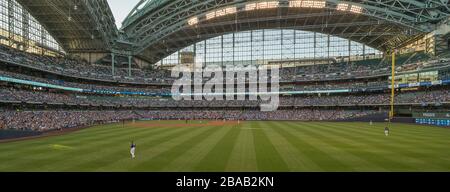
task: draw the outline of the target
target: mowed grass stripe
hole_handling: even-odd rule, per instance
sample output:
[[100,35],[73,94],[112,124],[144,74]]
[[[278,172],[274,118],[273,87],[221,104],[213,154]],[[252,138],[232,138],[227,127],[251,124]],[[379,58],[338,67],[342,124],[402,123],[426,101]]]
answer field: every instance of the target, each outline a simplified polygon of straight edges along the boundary
[[[193,127],[185,127],[181,128],[169,128],[171,129],[178,130],[173,132],[165,134],[161,136],[157,136],[151,135],[138,141],[138,146],[136,152],[137,159],[130,160],[129,145],[126,152],[127,154],[126,156],[120,155],[126,151],[118,151],[110,153],[107,157],[116,158],[115,161],[102,162],[104,163],[95,171],[107,171],[111,170],[118,171],[129,171],[128,169],[150,159],[158,154],[163,152],[172,146],[176,145],[180,142],[186,137],[188,137],[193,134],[203,131],[204,130],[199,128]],[[117,158],[118,155],[121,158]],[[162,129],[167,129],[166,127]]]
[[[47,167],[56,167],[56,170],[60,170],[55,164],[60,161],[64,164],[76,164],[81,163],[76,159],[86,157],[90,158],[98,156],[102,152],[106,150],[113,149],[120,143],[115,139],[119,139],[123,136],[128,137],[119,142],[123,143],[125,155],[126,148],[128,147],[131,137],[134,133],[135,136],[145,136],[145,134],[156,134],[153,132],[162,132],[169,131],[176,128],[129,128],[127,127],[116,132],[112,131],[111,133],[103,135],[100,137],[93,135],[93,139],[86,140],[86,138],[79,139],[75,139],[75,143],[79,143],[78,147],[73,150],[63,151],[56,151],[52,150],[48,147],[43,148],[43,150],[52,151],[52,154],[48,154],[37,155],[30,156],[36,163],[37,159],[41,159],[42,163],[45,163],[45,159],[53,159],[51,164],[47,164]],[[25,163],[31,159],[25,158]],[[96,154],[97,155],[88,156],[92,154]],[[67,152],[71,154],[63,154]],[[114,138],[113,140],[110,138]],[[74,140],[70,140],[71,142]]]
[[267,123],[272,128],[266,128],[267,133],[269,136],[269,138],[276,148],[280,155],[286,163],[291,171],[303,171],[320,170],[320,168],[317,164],[301,151],[297,150],[298,146],[294,146],[289,142],[274,129],[281,129],[281,127],[288,126],[287,124],[276,122]]
[[[148,157],[146,151],[151,148],[157,147],[162,144],[166,142],[171,142],[180,138],[184,137],[188,134],[197,130],[193,127],[185,127],[181,128],[158,128],[166,131],[157,134],[152,133],[143,135],[138,135],[134,141],[135,141],[137,145],[136,154],[137,159],[132,160],[129,152],[130,148],[129,138],[122,138],[118,141],[112,141],[112,143],[123,143],[123,147],[119,148],[112,148],[108,150],[105,150],[94,159],[91,159],[78,166],[79,167],[92,167],[91,170],[100,171],[106,171],[110,170],[117,171],[129,171],[128,168],[129,167],[147,159],[151,157],[148,154]],[[75,170],[77,167],[73,167]]]
[[251,127],[250,122],[246,122],[241,126],[239,126],[240,131],[235,142],[234,147],[230,156],[228,163],[225,170],[229,172],[239,172],[250,171],[252,172],[257,171],[256,158],[253,133],[251,129],[243,128],[244,127]]
[[234,126],[229,129],[227,134],[221,139],[203,159],[199,161],[197,167],[196,165],[195,171],[209,172],[214,171],[223,171],[225,170],[238,136],[241,130],[238,127]]
[[[361,124],[357,123],[353,124],[348,123],[346,124],[335,124],[317,123],[316,125],[324,126],[324,128],[330,127],[334,131],[340,131],[345,130],[347,134],[351,134],[355,136],[355,137],[370,138],[374,138],[381,139],[385,140],[386,138],[384,134],[384,127],[379,127]],[[399,142],[406,144],[410,144],[417,143],[417,141],[427,141],[422,138],[417,137],[416,138],[414,134],[395,134],[394,133],[395,137],[391,137],[389,138],[394,139]],[[394,124],[390,126],[392,130],[393,129],[400,130],[398,124]],[[422,144],[427,145],[427,143],[425,142]],[[415,138],[413,139],[410,138]]]
[[[441,128],[432,127],[428,127],[428,131],[424,127],[424,132],[418,133],[411,133],[408,131],[417,129],[413,126],[406,124],[392,124],[391,135],[396,139],[400,139],[404,143],[410,144],[414,144],[421,141],[421,145],[425,145],[431,147],[435,147],[446,146],[450,145],[450,141],[447,139],[450,132],[450,130]],[[358,126],[357,124],[353,124],[349,125],[346,125],[350,128],[355,128],[355,131],[367,131],[372,133],[377,136],[384,134],[384,126],[377,127],[373,127],[369,125],[363,124]],[[434,142],[429,142],[430,140],[434,140]]]
[[[425,140],[416,140],[412,139],[408,140],[402,137],[398,137],[398,135],[394,134],[386,138],[390,142],[383,142],[384,145],[397,150],[402,154],[407,155],[411,158],[416,158],[428,163],[426,164],[429,169],[436,165],[435,169],[440,169],[437,167],[441,167],[450,168],[450,153],[448,150],[448,146],[450,146],[448,139],[448,135],[450,130],[445,129],[441,129],[433,127],[428,127],[431,128],[429,132],[435,131],[442,132],[442,135],[447,136],[442,138],[443,139],[431,137]],[[410,129],[410,127],[404,124],[394,124],[397,125],[401,125],[396,129]],[[431,164],[427,162],[439,162]],[[435,161],[440,159],[442,161]]]
[[[91,136],[93,135],[89,132],[94,129],[99,131],[102,130],[106,132],[109,132],[105,130],[108,129],[110,125],[106,126],[93,128],[88,128],[70,133],[65,135],[57,136],[53,136],[42,138],[30,139],[32,140],[17,141],[0,144],[0,151],[0,155],[5,155],[5,153],[1,153],[1,152],[6,151],[10,151],[7,149],[14,148],[29,148],[30,146],[34,146],[39,145],[43,143],[47,143],[50,139],[54,141],[63,141],[72,139],[72,138],[81,136],[82,135]],[[111,130],[113,130],[111,125]]]
[[[307,170],[310,171],[352,171],[352,168],[346,164],[343,163],[328,153],[323,150],[325,149],[319,149],[316,145],[316,143],[311,140],[310,136],[300,130],[297,130],[297,132],[292,132],[289,128],[285,127],[286,125],[274,130],[288,141],[292,145],[296,147],[298,151],[304,154],[312,160],[321,170]],[[309,127],[301,127],[304,129],[311,128]]]
[[181,129],[177,128],[129,128],[135,131],[129,134],[116,136],[117,137],[111,137],[101,141],[94,142],[89,145],[82,147],[85,149],[71,152],[63,156],[75,156],[69,160],[71,161],[70,166],[64,166],[65,162],[64,160],[59,162],[57,165],[64,167],[64,171],[84,171],[77,169],[86,167],[86,170],[90,168],[97,168],[105,165],[107,162],[116,161],[118,157],[130,157],[129,150],[131,140],[132,141],[139,142],[149,137],[159,138],[160,137],[165,137],[163,136],[175,134],[182,131]]
[[[81,146],[86,143],[100,139],[105,139],[109,137],[113,137],[117,135],[125,135],[131,132],[133,130],[129,128],[122,128],[118,129],[113,127],[111,130],[103,134],[99,135],[95,134],[91,134],[84,136],[85,135],[80,135],[76,132],[77,133],[70,133],[66,135],[50,137],[46,138],[39,138],[37,143],[32,142],[32,146],[23,147],[21,150],[15,150],[14,153],[4,153],[0,154],[0,158],[3,156],[12,156],[16,153],[29,153],[36,150],[41,149],[43,145],[52,144],[57,144],[69,146]],[[4,146],[13,147],[20,147],[13,143],[8,143]],[[26,143],[33,141],[33,140],[22,141]],[[20,148],[15,148],[18,149]]]
[[[283,160],[271,142],[268,138],[264,129],[253,129],[254,142],[257,166],[259,171],[277,172],[282,171],[289,171],[287,164]],[[262,127],[260,122],[258,122],[258,127]]]
[[[312,146],[312,150],[323,156],[327,160],[325,161],[321,158],[316,158],[316,161],[324,161],[320,163],[322,170],[329,171],[355,171],[354,162],[361,163],[361,159],[355,157],[343,150],[333,142],[328,140],[321,135],[313,131],[317,128],[306,122],[301,122],[295,123],[288,121],[290,122],[283,122],[286,126],[283,127],[283,130],[302,140],[303,142],[308,143],[309,146]],[[369,163],[363,161],[362,164],[373,165]]]
[[218,130],[207,138],[188,150],[182,155],[178,157],[168,165],[164,167],[161,171],[170,171],[177,170],[180,172],[188,172],[196,171],[196,167],[201,160],[205,158],[208,154],[221,140],[232,128],[231,126],[226,126],[222,127],[213,127]]
[[[168,137],[163,140],[159,140],[154,142],[145,144],[140,147],[138,152],[138,156],[134,161],[127,160],[125,161],[129,162],[129,171],[153,171],[145,168],[146,166],[152,163],[152,159],[181,144],[182,143],[187,141],[211,129],[211,127],[198,127],[190,129],[186,132],[175,137]],[[116,167],[116,165],[113,166]]]
[[119,127],[121,128],[116,128],[106,131],[100,135],[96,134],[79,134],[78,132],[70,133],[66,135],[44,138],[39,138],[37,142],[32,142],[32,140],[28,141],[22,141],[28,144],[25,146],[16,146],[17,142],[3,144],[9,148],[19,148],[22,150],[7,150],[3,153],[0,153],[0,159],[5,158],[19,156],[19,157],[28,156],[33,153],[40,153],[44,152],[48,149],[49,145],[56,144],[73,147],[76,146],[83,146],[83,144],[89,143],[97,140],[101,140],[110,137],[114,137],[118,135],[126,135],[133,131],[132,129],[125,127],[126,128]]
[[[167,171],[197,171],[199,163],[208,165],[211,170],[224,171],[450,171],[450,130],[440,128],[410,124],[391,124],[391,136],[385,138],[383,129],[386,124],[376,123],[372,126],[367,123],[292,122],[274,121],[270,122],[260,121],[244,122],[236,128],[238,133],[233,136],[229,136],[234,129],[229,126],[203,127],[192,121],[183,128],[170,128],[170,124],[184,124],[184,121],[159,121],[150,128],[132,127],[137,124],[111,124],[80,130],[64,135],[0,144],[0,171]],[[129,151],[129,143],[132,138],[138,142],[137,159],[131,161]],[[156,124],[164,125],[157,128]],[[216,161],[219,156],[221,162]],[[325,165],[327,161],[332,163]]]
[[420,154],[416,147],[415,152],[408,149],[412,146],[403,146],[398,143],[392,141],[396,141],[391,137],[385,137],[382,133],[377,136],[356,137],[355,135],[363,134],[356,131],[345,131],[345,127],[340,129],[332,126],[328,124],[321,124],[322,127],[327,130],[328,134],[333,135],[338,135],[346,137],[350,139],[354,142],[359,142],[361,145],[366,146],[367,150],[371,150],[370,149],[383,152],[379,156],[379,158],[387,158],[391,161],[385,161],[385,164],[392,163],[393,161],[397,161],[396,165],[391,165],[392,169],[390,170],[395,171],[409,170],[411,171],[424,169],[427,170],[441,170],[447,166],[445,165],[428,164],[429,160],[423,160],[423,158],[426,158],[426,154]]
[[[139,135],[152,134],[165,131],[168,129],[144,129],[126,128],[125,132],[121,131],[111,132],[115,134],[105,134],[100,137],[98,136],[88,140],[75,138],[71,140],[71,143],[79,143],[68,145],[68,147],[74,147],[64,150],[56,150],[51,148],[51,141],[49,144],[41,146],[40,150],[33,151],[33,154],[30,154],[22,158],[16,156],[15,166],[28,168],[34,171],[45,171],[60,170],[72,167],[80,163],[87,158],[94,158],[105,150],[116,148],[120,144],[117,140],[126,137],[127,141],[123,141],[123,146],[127,146],[130,141],[130,136],[134,134]],[[50,151],[52,153],[43,153],[46,151]],[[32,164],[28,163],[31,161],[35,162]]]
[[[408,133],[409,130],[414,129],[413,126],[404,124],[393,124],[393,130],[391,130],[391,136],[396,139],[398,139],[407,144],[414,144],[419,142],[423,145],[431,147],[447,146],[450,145],[450,141],[447,139],[450,132],[450,130],[441,128],[427,127],[430,129],[424,133],[416,134],[412,133]],[[365,125],[364,129],[368,129],[373,131],[377,130],[376,135],[384,134],[383,127],[375,128],[371,128],[369,125]],[[348,127],[358,129],[354,125]],[[430,140],[434,140],[434,142],[429,142]],[[433,134],[430,135],[430,133],[434,133]]]
[[186,137],[185,141],[181,142],[176,145],[146,161],[139,164],[133,167],[132,171],[140,170],[153,171],[160,171],[179,157],[183,155],[188,151],[219,130],[219,128],[215,127],[207,127],[207,128],[196,134],[192,136],[184,136]]
[[[394,133],[398,132],[404,134],[414,136],[414,138],[428,138],[432,137],[432,138],[436,137],[440,137],[444,136],[442,134],[448,133],[450,130],[442,127],[428,126],[413,124],[399,123],[395,123],[393,128],[391,131]],[[386,126],[391,126],[387,124],[375,123],[377,124],[373,124],[377,127],[383,128]],[[370,125],[364,124],[362,125],[366,126]],[[403,129],[406,128],[408,129]]]
[[[413,158],[430,158],[429,155],[438,154],[434,151],[447,150],[450,143],[446,144],[441,144],[433,142],[431,145],[431,139],[421,140],[407,139],[394,134],[388,137],[385,137],[383,131],[379,130],[381,131],[377,134],[372,135],[374,136],[367,138],[375,141],[373,142],[381,142],[382,145],[387,148],[392,148],[395,150],[399,151],[404,155],[408,155]],[[365,132],[360,128],[356,128],[351,125],[347,126],[354,131],[351,135],[356,136],[361,132]],[[438,158],[447,158],[443,160],[448,160],[450,153],[443,153],[436,157],[433,157],[433,159]],[[408,127],[399,127],[396,129],[408,129]],[[394,128],[395,127],[403,124],[393,124]],[[448,165],[442,165],[446,167]],[[390,142],[383,142],[388,141]],[[413,147],[413,149],[410,148]]]
[[[431,127],[424,127],[420,126],[416,127],[416,125],[408,124],[395,123],[391,125],[379,123],[375,124],[371,126],[367,123],[333,123],[335,126],[345,128],[354,128],[355,131],[361,131],[376,135],[384,134],[384,127],[389,126],[391,130],[391,134],[396,136],[399,138],[405,138],[410,141],[428,141],[429,139],[446,138],[445,135],[449,135],[449,130],[441,128]],[[321,124],[320,122],[316,124]]]
[[[60,142],[56,142],[53,138],[48,138],[47,142],[33,145],[26,148],[22,148],[21,150],[9,150],[14,152],[11,152],[0,155],[0,161],[7,162],[11,163],[8,165],[0,165],[0,170],[10,167],[20,167],[24,166],[39,167],[35,165],[43,165],[47,163],[49,159],[59,156],[58,159],[66,159],[71,160],[67,156],[60,154],[68,151],[58,151],[52,148],[52,145],[58,144],[57,145],[65,146],[74,149],[70,151],[84,151],[86,147],[90,146],[94,143],[100,142],[102,143],[107,142],[108,139],[113,138],[124,135],[128,135],[137,130],[129,128],[122,128],[122,129],[99,135],[91,134],[93,135],[82,137],[75,137]],[[35,166],[29,164],[30,160],[34,162]],[[68,135],[58,136],[62,138],[67,138]],[[97,150],[99,148],[91,147]],[[144,128],[139,130],[145,130]]]
[[[329,130],[324,129],[324,126],[320,126],[315,124],[305,123],[307,125],[299,126],[300,125],[294,126],[293,131],[297,131],[308,132],[308,134],[321,139],[322,144],[317,144],[323,148],[333,148],[337,150],[343,151],[343,154],[337,154],[333,156],[339,155],[343,159],[340,161],[344,162],[350,166],[356,171],[388,171],[392,169],[392,167],[406,167],[401,162],[393,161],[393,160],[384,158],[380,153],[371,152],[369,147],[365,147],[367,150],[357,151],[353,149],[357,149],[364,145],[348,138],[348,137],[341,135],[330,134]],[[310,127],[309,129],[305,129],[304,126]]]

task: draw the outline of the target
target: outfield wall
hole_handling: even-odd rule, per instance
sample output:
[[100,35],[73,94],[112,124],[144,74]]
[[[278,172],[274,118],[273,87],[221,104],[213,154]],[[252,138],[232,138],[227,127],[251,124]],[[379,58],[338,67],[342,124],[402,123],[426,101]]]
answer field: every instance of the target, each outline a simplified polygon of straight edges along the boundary
[[14,139],[16,138],[31,137],[38,136],[42,134],[42,132],[33,131],[29,131],[13,130],[0,130],[0,140]]
[[[381,113],[379,114],[375,114],[362,117],[355,118],[351,119],[341,120],[341,122],[368,122],[372,121],[373,122],[387,122],[387,121],[389,118],[388,113]],[[414,123],[415,125],[415,118],[409,117],[395,117],[392,121],[392,122],[399,123]]]

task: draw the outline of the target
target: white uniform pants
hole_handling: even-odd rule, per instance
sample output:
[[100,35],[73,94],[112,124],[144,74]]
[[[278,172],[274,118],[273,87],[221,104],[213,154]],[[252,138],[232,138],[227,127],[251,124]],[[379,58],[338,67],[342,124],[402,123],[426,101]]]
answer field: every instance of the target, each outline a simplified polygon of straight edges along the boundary
[[131,156],[134,160],[135,156],[135,148],[131,148],[130,152],[131,154]]

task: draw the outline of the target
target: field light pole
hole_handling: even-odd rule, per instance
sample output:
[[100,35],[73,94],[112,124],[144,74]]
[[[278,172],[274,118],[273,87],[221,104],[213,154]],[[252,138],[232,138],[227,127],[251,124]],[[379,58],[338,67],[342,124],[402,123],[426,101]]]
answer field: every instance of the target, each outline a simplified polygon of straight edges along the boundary
[[394,113],[395,95],[395,78],[396,72],[395,74],[396,58],[396,51],[395,49],[392,53],[392,66],[391,72],[392,70],[391,83],[391,91],[390,108],[389,119],[389,123],[391,123],[391,122],[394,117]]

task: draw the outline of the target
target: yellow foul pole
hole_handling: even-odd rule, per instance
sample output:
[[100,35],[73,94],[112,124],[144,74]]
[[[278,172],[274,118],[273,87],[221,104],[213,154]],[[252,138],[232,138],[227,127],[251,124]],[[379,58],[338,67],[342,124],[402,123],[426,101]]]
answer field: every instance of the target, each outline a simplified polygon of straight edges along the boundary
[[395,49],[392,53],[392,71],[391,88],[391,94],[390,105],[389,122],[394,118],[394,113],[395,95],[395,78],[396,72],[395,74],[396,58],[396,52]]

